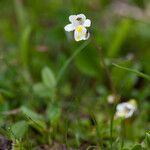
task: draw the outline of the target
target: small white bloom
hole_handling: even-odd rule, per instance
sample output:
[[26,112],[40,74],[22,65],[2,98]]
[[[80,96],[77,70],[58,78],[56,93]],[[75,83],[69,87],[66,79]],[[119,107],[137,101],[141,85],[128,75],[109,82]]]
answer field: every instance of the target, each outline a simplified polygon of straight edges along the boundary
[[113,104],[115,102],[116,96],[114,95],[108,95],[107,100],[109,104]]
[[124,102],[117,105],[116,110],[116,112],[115,117],[118,118],[120,117],[125,118],[130,118],[137,109],[137,105],[135,100],[131,99],[133,100],[127,101],[129,102]]
[[72,22],[64,27],[65,31],[71,32],[69,31],[74,31],[74,37],[76,41],[85,40],[87,40],[88,39],[90,35],[87,29],[86,28],[86,27],[90,27],[91,26],[91,22],[88,18],[87,20],[84,14],[81,14],[77,15],[73,15],[69,16],[69,21]]
[[126,57],[126,59],[131,60],[134,58],[134,54],[132,53],[128,53]]
[[88,31],[84,26],[81,25],[79,26],[75,29],[74,36],[75,40],[77,41],[84,40],[88,39],[90,35]]

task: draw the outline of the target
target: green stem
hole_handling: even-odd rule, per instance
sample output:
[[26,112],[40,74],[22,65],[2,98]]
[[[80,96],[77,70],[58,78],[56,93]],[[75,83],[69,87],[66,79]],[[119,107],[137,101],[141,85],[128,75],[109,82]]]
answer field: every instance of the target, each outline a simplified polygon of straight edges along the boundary
[[137,71],[137,70],[124,67],[117,64],[113,63],[113,65],[121,69],[132,72],[133,73],[135,73],[139,76],[150,81],[150,76],[141,72]]
[[110,71],[105,61],[103,54],[103,52],[100,46],[95,42],[97,40],[93,40],[93,42],[95,46],[99,51],[100,55],[100,59],[101,63],[100,61],[102,68],[103,66],[103,68],[108,79],[109,85],[111,90],[113,94],[113,95],[117,95],[115,86],[114,86],[111,75]]
[[113,115],[111,116],[110,125],[110,146],[112,150],[113,138]]
[[114,104],[111,111],[111,115],[110,126],[110,144],[111,150],[113,149],[113,128],[114,118],[114,114],[116,106]]
[[66,69],[75,57],[90,43],[90,41],[86,41],[88,42],[84,42],[79,48],[74,51],[74,52],[68,59],[64,64],[59,72],[57,79],[57,83],[59,83],[60,80],[64,73]]
[[[103,54],[101,47],[98,47],[100,46],[96,44],[98,43],[94,42],[97,40],[93,40],[94,43],[97,49],[99,50],[100,54],[101,64],[104,69],[105,72],[109,82],[110,88],[112,92],[116,99],[117,100],[118,95],[115,87],[112,80],[110,71],[106,63],[105,62]],[[111,114],[110,127],[110,146],[112,150],[113,140],[113,126],[114,118],[115,104],[111,110]]]
[[125,123],[123,119],[121,122],[121,150],[123,148],[124,144],[125,131]]

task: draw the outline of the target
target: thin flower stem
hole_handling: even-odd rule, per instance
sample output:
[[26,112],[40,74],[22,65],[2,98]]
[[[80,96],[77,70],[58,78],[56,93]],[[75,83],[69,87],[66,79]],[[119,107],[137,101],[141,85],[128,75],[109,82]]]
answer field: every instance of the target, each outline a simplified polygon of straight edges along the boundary
[[123,119],[121,122],[121,150],[124,146],[124,142],[125,134],[125,121]]
[[[117,92],[112,80],[110,71],[106,63],[105,62],[102,50],[100,46],[98,45],[97,44],[94,39],[93,42],[98,50],[99,50],[100,54],[100,58],[101,64],[104,69],[109,82],[110,88],[112,92],[115,97],[116,101],[118,100]],[[113,105],[111,112],[110,127],[110,144],[111,150],[112,150],[113,140],[113,127],[114,117],[115,105]]]
[[75,57],[90,43],[90,41],[86,41],[88,42],[84,42],[80,47],[75,50],[73,54],[69,57],[62,67],[58,74],[57,81],[58,84],[60,80],[64,73],[66,69]]
[[111,115],[110,126],[110,139],[111,137],[110,142],[110,146],[112,150],[113,140],[113,115]]
[[110,144],[111,150],[113,149],[113,129],[114,115],[116,105],[113,105],[111,112],[111,116],[110,125]]
[[116,96],[116,90],[114,84],[113,86],[113,81],[112,80],[110,71],[106,63],[105,62],[102,50],[100,46],[96,44],[98,43],[95,42],[95,40],[93,41],[96,47],[99,51],[100,55],[100,61],[101,65],[103,68],[109,81],[110,88],[113,94]]

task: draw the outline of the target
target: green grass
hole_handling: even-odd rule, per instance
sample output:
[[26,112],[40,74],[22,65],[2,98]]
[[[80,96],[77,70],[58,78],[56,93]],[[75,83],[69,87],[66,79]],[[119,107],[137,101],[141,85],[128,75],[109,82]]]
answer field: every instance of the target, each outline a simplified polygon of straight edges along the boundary
[[[148,8],[149,2],[145,0],[127,0],[127,10],[121,15],[115,11],[117,5],[115,1],[97,0],[90,1],[86,0],[45,0],[41,1],[35,0],[0,0],[0,88],[0,149],[9,149],[10,144],[5,144],[7,142],[13,143],[14,150],[31,150],[37,149],[43,146],[45,150],[52,149],[62,150],[64,146],[67,150],[71,149],[84,150],[146,150],[150,149],[150,84],[150,23],[148,13]],[[64,27],[68,22],[69,15],[83,13],[93,22],[89,29],[91,36],[87,41],[75,42],[73,34],[64,31]],[[116,105],[121,102],[128,101],[134,98],[137,102],[138,110],[131,118],[123,120],[115,118]],[[107,97],[112,94],[116,95],[116,102],[113,104],[108,104]],[[121,4],[117,10],[123,9]],[[139,16],[142,12],[144,14]]]

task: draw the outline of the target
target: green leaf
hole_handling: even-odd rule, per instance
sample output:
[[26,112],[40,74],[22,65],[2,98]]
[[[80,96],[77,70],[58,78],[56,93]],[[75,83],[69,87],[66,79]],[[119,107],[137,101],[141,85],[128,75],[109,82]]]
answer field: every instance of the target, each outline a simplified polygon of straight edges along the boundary
[[27,122],[23,120],[24,121],[20,121],[11,126],[12,137],[13,135],[14,137],[14,138],[18,139],[22,139],[24,136],[28,128],[28,126]]
[[29,119],[29,124],[33,127],[37,129],[38,131],[43,132],[46,128],[46,124],[45,124],[43,116],[40,115],[24,106],[20,108],[22,109],[21,110],[24,115]]
[[20,53],[21,55],[20,56],[22,64],[26,67],[28,67],[29,63],[29,53],[30,53],[29,49],[29,45],[30,41],[29,42],[30,38],[31,30],[31,26],[29,25],[30,26],[26,26],[22,32],[22,34],[20,40]]
[[8,130],[6,130],[1,127],[0,128],[0,135],[2,135],[6,137],[7,136],[9,138],[11,134]]
[[114,57],[118,55],[119,54],[119,50],[122,48],[120,48],[123,43],[124,42],[127,35],[129,31],[131,23],[130,20],[126,20],[128,19],[122,21],[117,29],[117,32],[111,43],[110,47],[108,51],[108,56],[110,57]]
[[22,63],[24,67],[29,67],[29,57],[30,59],[29,55],[30,51],[29,50],[30,37],[31,33],[31,26],[28,20],[29,17],[28,16],[22,1],[18,0],[14,0],[16,14],[16,18],[20,27],[19,43],[20,45],[20,60]]
[[51,97],[53,91],[51,90],[53,89],[49,90],[51,89],[47,89],[49,88],[47,87],[42,83],[38,83],[34,85],[33,88],[34,93],[40,97]]
[[47,67],[45,67],[44,69],[43,67],[42,74],[42,78],[43,82],[45,85],[46,86],[50,88],[54,88],[56,85],[56,79],[51,69]]
[[142,150],[142,146],[139,144],[134,145],[131,149],[132,150]]
[[150,134],[148,133],[146,133],[146,139],[145,143],[146,143],[148,149],[150,149]]
[[22,29],[25,27],[28,22],[27,18],[27,14],[22,2],[23,1],[18,0],[14,0],[15,9],[17,20],[19,24]]
[[40,120],[44,118],[39,114],[38,114],[35,112],[31,110],[24,106],[22,106],[21,109],[22,113],[28,117],[34,120]]
[[29,120],[29,125],[31,126],[38,131],[43,134],[46,130],[47,126],[46,128],[46,123],[44,121],[38,120],[34,120],[30,118],[28,118]]
[[[11,92],[5,89],[0,88],[0,96],[1,94],[1,93],[6,96],[12,98],[14,97],[14,93]],[[1,95],[0,97],[0,102],[1,100]]]

